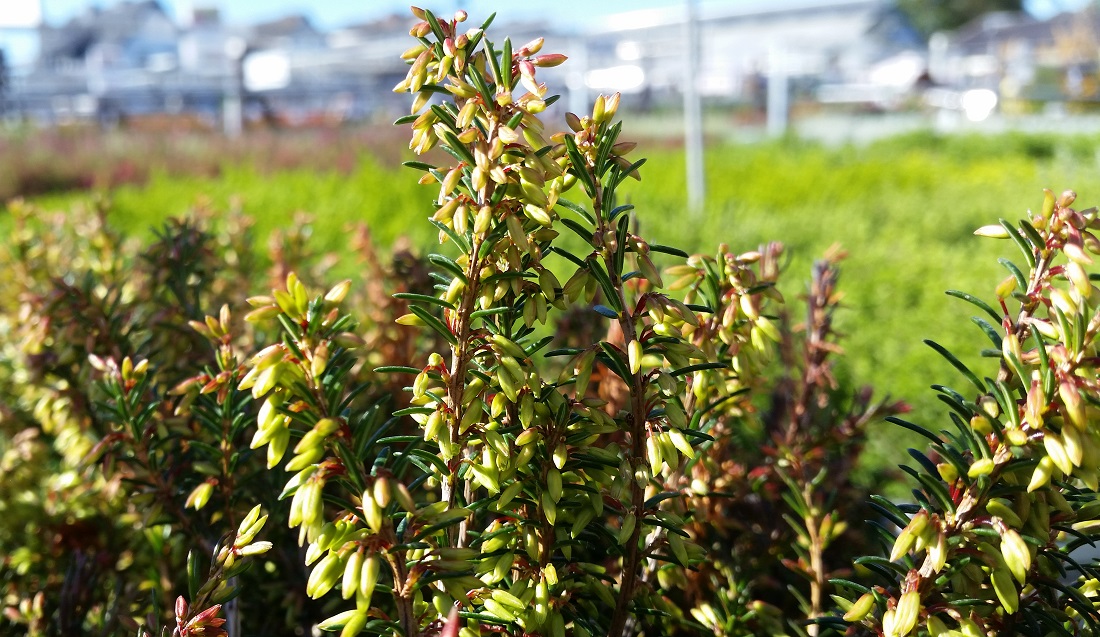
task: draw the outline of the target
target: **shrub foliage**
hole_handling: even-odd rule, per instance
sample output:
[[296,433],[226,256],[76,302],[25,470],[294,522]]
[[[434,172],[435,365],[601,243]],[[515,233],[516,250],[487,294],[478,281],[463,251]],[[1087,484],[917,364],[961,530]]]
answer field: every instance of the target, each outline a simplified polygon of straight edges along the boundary
[[[327,260],[308,251],[309,221],[276,235],[264,260],[251,251],[248,219],[201,210],[167,224],[145,244],[112,233],[101,210],[72,215],[68,226],[16,204],[16,230],[0,258],[8,276],[0,281],[0,471],[0,537],[5,633],[298,634],[304,629],[390,635],[812,635],[868,632],[881,635],[1096,634],[1098,573],[1083,549],[1097,528],[1096,347],[1100,293],[1090,279],[1096,212],[1074,210],[1074,194],[1052,195],[1021,223],[982,227],[977,234],[1011,239],[1022,250],[1024,268],[1010,263],[992,306],[966,293],[998,364],[985,379],[932,342],[969,385],[963,392],[935,385],[954,428],[935,432],[899,418],[908,408],[838,382],[832,365],[840,349],[833,325],[841,254],[832,250],[810,273],[801,321],[779,291],[783,246],[690,255],[639,236],[636,211],[617,194],[642,168],[616,119],[620,96],[598,96],[589,114],[566,113],[564,131],[544,127],[543,114],[555,101],[536,73],[566,60],[535,42],[494,44],[460,12],[447,20],[417,8],[408,75],[396,88],[413,95],[410,147],[424,160],[407,162],[435,195],[431,218],[441,249],[425,259],[401,249],[385,260],[360,228],[361,281],[325,282]],[[898,504],[861,492],[849,479],[869,424],[885,417],[930,439],[928,452],[912,450],[913,502]]]

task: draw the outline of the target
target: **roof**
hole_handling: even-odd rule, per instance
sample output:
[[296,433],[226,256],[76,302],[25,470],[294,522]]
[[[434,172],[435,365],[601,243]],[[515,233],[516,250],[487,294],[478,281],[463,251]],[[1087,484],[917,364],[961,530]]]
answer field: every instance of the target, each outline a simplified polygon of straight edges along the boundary
[[[699,19],[705,22],[721,20],[750,20],[762,18],[792,16],[803,17],[809,12],[829,11],[834,12],[855,12],[880,11],[892,7],[893,3],[888,0],[753,0],[732,5],[724,4],[717,6],[700,6]],[[599,32],[612,32],[666,27],[684,23],[686,19],[686,11],[680,7],[663,8],[629,11],[609,16],[592,30]]]
[[305,15],[298,14],[288,16],[275,20],[254,25],[251,30],[256,37],[263,38],[275,38],[292,36],[304,34],[315,35],[321,35]]
[[98,43],[121,43],[132,39],[149,17],[169,18],[157,0],[126,0],[106,8],[92,7],[72,18],[63,25],[56,27],[45,25],[40,29],[42,59],[82,58],[89,48]]
[[1047,43],[1053,40],[1050,21],[1041,21],[1023,12],[1000,11],[984,14],[963,25],[952,34],[952,44],[956,47],[973,52],[983,51],[995,43],[1008,40],[1024,40]]

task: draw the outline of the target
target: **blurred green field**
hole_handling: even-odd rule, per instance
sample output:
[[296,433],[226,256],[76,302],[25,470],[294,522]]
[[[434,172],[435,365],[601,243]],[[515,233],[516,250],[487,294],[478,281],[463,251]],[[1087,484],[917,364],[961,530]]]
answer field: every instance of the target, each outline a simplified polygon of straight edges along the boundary
[[[997,257],[1018,258],[1011,243],[973,237],[972,230],[1001,218],[1016,219],[1041,203],[1042,188],[1077,190],[1080,208],[1100,203],[1097,138],[1051,138],[1023,135],[946,137],[917,133],[861,147],[832,148],[790,140],[759,145],[712,146],[707,155],[708,202],[704,213],[693,215],[685,211],[683,153],[642,143],[637,154],[650,157],[640,184],[631,185],[627,195],[636,206],[643,237],[695,251],[712,252],[720,241],[742,251],[774,239],[787,244],[791,258],[784,291],[790,299],[800,295],[811,261],[836,243],[848,251],[841,282],[846,307],[839,319],[847,355],[842,375],[853,384],[873,384],[878,391],[908,401],[914,408],[913,420],[937,429],[946,422],[929,385],[939,383],[963,387],[958,374],[921,341],[930,337],[949,348],[982,375],[993,375],[994,365],[976,354],[989,343],[970,321],[971,306],[943,294],[949,288],[991,297],[994,286],[1007,275]],[[295,168],[272,172],[246,164],[223,166],[217,177],[175,177],[155,172],[144,185],[126,185],[109,192],[115,222],[122,230],[144,232],[168,216],[181,214],[202,197],[223,210],[235,200],[256,220],[260,236],[289,223],[297,210],[314,214],[316,249],[345,251],[348,222],[367,220],[379,242],[387,244],[404,235],[425,249],[433,243],[435,234],[427,221],[433,189],[416,185],[417,173],[365,154],[350,173]],[[875,435],[874,454],[900,462],[899,429],[883,423]],[[89,197],[88,193],[38,196],[33,201],[46,208],[64,208]],[[354,274],[337,266],[340,275]]]

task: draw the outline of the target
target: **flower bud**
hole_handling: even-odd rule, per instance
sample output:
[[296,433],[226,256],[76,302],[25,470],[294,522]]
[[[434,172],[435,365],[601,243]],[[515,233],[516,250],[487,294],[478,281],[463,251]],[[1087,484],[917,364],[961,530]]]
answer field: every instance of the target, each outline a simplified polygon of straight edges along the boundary
[[342,598],[349,599],[357,592],[361,575],[362,565],[366,554],[361,550],[355,550],[349,556],[344,568],[341,590]]
[[1063,414],[1073,427],[1083,432],[1087,426],[1087,421],[1084,402],[1081,399],[1080,393],[1076,385],[1070,379],[1063,379],[1059,385],[1059,395],[1063,404]]
[[1049,483],[1054,469],[1054,463],[1048,456],[1044,456],[1040,460],[1033,472],[1030,482],[1027,488],[1027,492],[1031,493]]
[[341,303],[345,298],[350,290],[352,282],[349,278],[332,287],[324,296],[325,301],[335,304]]
[[544,54],[533,59],[532,62],[535,66],[542,68],[547,68],[559,66],[567,60],[567,56],[560,54]]
[[643,355],[643,348],[641,342],[637,340],[632,340],[628,345],[628,360],[631,374],[638,374],[641,368],[641,362]]
[[1013,614],[1018,610],[1019,604],[1019,592],[1016,588],[1012,580],[1012,576],[1006,568],[998,566],[991,571],[990,578],[991,583],[997,597],[1006,613]]
[[850,622],[857,622],[869,615],[874,606],[875,599],[873,594],[869,592],[862,595],[843,616],[844,620]]
[[1010,237],[1008,230],[999,224],[992,224],[990,225],[983,226],[974,231],[975,235],[989,238],[1006,239]]
[[1013,529],[1006,529],[1001,535],[1001,551],[1005,564],[1015,579],[1023,586],[1026,582],[1027,574],[1031,567],[1031,557],[1030,552],[1025,542],[1017,531]]
[[185,503],[185,508],[194,508],[196,511],[202,509],[208,502],[212,495],[215,482],[210,479],[199,484],[189,495]]
[[919,592],[914,590],[902,594],[895,609],[895,614],[893,620],[893,629],[892,634],[898,637],[903,637],[911,632],[915,628],[919,618],[919,614],[921,606]]
[[628,513],[623,519],[618,535],[618,541],[619,545],[624,545],[628,542],[632,535],[636,525],[636,517],[634,513]]
[[596,97],[593,108],[592,119],[596,124],[600,124],[607,119],[605,105],[606,100],[605,96],[601,94]]
[[559,502],[561,497],[563,488],[562,483],[562,477],[560,471],[554,467],[547,470],[547,489],[552,499],[555,503]]
[[365,555],[359,580],[358,596],[365,600],[368,605],[377,584],[380,566],[380,559],[374,554]]
[[1061,472],[1067,476],[1072,475],[1074,466],[1066,447],[1062,437],[1052,431],[1048,431],[1044,432],[1043,441],[1047,456]]
[[341,570],[343,563],[338,554],[330,552],[312,571],[307,582],[306,594],[313,599],[319,599],[335,586],[338,577],[343,574]]
[[970,467],[968,471],[968,476],[972,478],[976,478],[981,476],[990,474],[995,466],[993,460],[989,458],[982,458],[975,461]]

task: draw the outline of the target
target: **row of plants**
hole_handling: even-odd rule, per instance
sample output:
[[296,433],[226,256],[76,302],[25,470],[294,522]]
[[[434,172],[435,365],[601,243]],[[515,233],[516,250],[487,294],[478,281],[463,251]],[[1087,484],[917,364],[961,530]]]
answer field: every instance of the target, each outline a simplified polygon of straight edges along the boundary
[[[969,329],[963,304],[944,303],[944,289],[978,289],[998,272],[996,247],[963,243],[969,230],[1009,211],[1050,183],[1071,183],[1090,189],[1095,159],[1083,150],[1091,140],[1014,135],[954,138],[914,135],[861,148],[832,149],[793,141],[757,146],[717,147],[708,152],[709,203],[704,213],[684,224],[682,153],[663,149],[650,153],[647,184],[624,184],[624,198],[650,213],[640,220],[643,230],[691,252],[709,251],[712,237],[728,236],[731,223],[738,228],[739,245],[755,245],[783,236],[792,272],[808,272],[815,257],[839,242],[851,252],[846,277],[846,310],[837,317],[850,356],[841,369],[842,375],[878,379],[881,391],[906,398],[922,418],[933,418],[940,404],[924,390],[927,383],[909,369],[931,374],[939,356],[920,342],[932,336],[973,365],[979,359],[968,350]],[[256,218],[256,235],[264,239],[303,209],[315,214],[311,243],[316,249],[351,256],[346,246],[347,227],[357,219],[367,222],[382,245],[404,236],[425,252],[433,241],[433,228],[392,212],[423,209],[431,198],[398,173],[399,167],[365,156],[349,175],[304,168],[272,174],[246,166],[225,167],[216,179],[160,175],[141,187],[125,187],[111,191],[109,213],[113,225],[130,234],[147,234],[150,226],[195,205],[240,209]],[[894,436],[874,433],[868,463],[874,467],[893,466],[887,449]],[[81,196],[34,198],[35,203],[54,210],[87,204]],[[798,276],[779,283],[785,295],[798,295],[803,289]],[[353,276],[353,258],[342,258],[335,265],[337,276]]]
[[[408,163],[432,194],[430,223],[441,249],[425,258],[406,250],[384,258],[365,228],[357,231],[358,282],[330,280],[331,260],[312,251],[307,223],[273,235],[266,264],[254,256],[252,223],[240,214],[205,211],[166,224],[151,238],[118,235],[101,208],[69,227],[28,206],[13,206],[14,232],[0,259],[10,276],[1,281],[0,464],[6,486],[0,498],[0,573],[7,633],[293,634],[307,626],[350,635],[818,635],[843,632],[885,635],[1096,634],[1096,566],[1077,549],[1094,541],[1098,470],[1096,344],[1100,296],[1087,269],[1099,251],[1096,209],[1076,210],[1074,193],[1047,193],[1040,209],[1015,223],[981,226],[978,235],[1010,240],[1021,252],[989,303],[964,292],[952,293],[977,310],[972,332],[992,345],[972,364],[929,342],[965,389],[933,386],[947,413],[929,428],[906,420],[908,408],[837,377],[840,250],[815,261],[798,302],[783,292],[787,248],[775,242],[694,255],[645,238],[646,214],[627,201],[624,187],[643,173],[616,117],[620,96],[598,96],[590,114],[566,114],[567,131],[546,130],[541,114],[554,101],[537,70],[566,61],[538,41],[495,45],[460,11],[446,19],[416,7],[409,75],[396,89],[413,94],[410,149],[443,151]],[[851,477],[869,428],[885,418],[927,440],[926,451],[910,450],[912,496],[900,503],[860,490]],[[270,293],[245,297],[261,279]]]
[[[331,171],[346,175],[354,171],[363,157],[363,148],[371,148],[371,157],[384,161],[396,161],[398,140],[389,127],[363,126],[287,130],[272,129],[251,131],[242,139],[231,140],[214,131],[204,132],[199,130],[157,131],[129,130],[102,131],[93,127],[5,130],[0,132],[0,199],[101,191],[126,186],[139,186],[162,174],[184,177],[214,178],[230,166],[247,165],[264,174],[307,167],[315,171]],[[386,149],[395,149],[392,155],[386,155]]]

